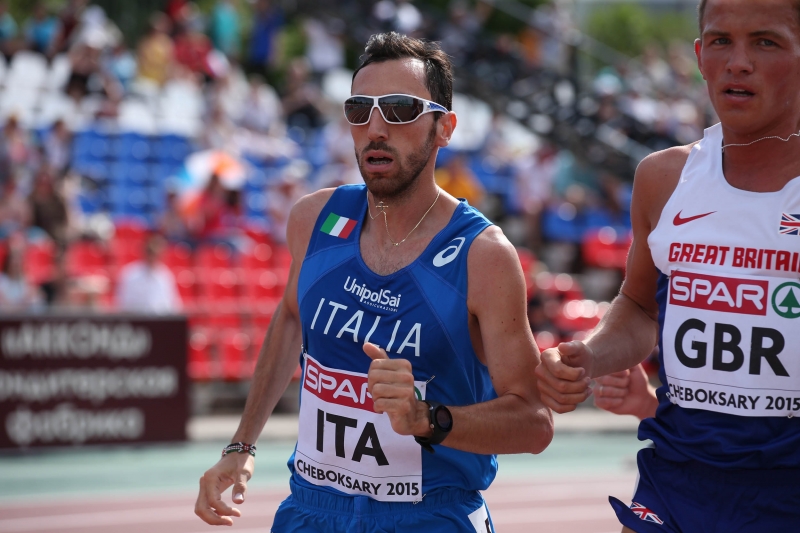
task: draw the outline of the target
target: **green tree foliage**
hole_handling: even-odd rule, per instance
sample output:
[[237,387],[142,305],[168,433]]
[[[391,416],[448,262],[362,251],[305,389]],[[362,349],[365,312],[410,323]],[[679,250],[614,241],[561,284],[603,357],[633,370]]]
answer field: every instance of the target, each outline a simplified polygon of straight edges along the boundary
[[655,42],[664,46],[675,40],[689,42],[697,36],[696,15],[692,10],[667,12],[661,11],[649,11],[639,4],[629,3],[602,4],[594,9],[589,16],[586,29],[588,34],[607,45],[630,56],[638,56],[648,44]]

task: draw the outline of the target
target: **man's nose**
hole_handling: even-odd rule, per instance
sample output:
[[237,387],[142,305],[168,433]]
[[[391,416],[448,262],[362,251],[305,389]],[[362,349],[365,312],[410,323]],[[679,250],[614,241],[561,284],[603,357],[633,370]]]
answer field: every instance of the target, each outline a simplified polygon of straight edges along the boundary
[[389,127],[387,123],[384,119],[379,109],[376,107],[371,110],[370,118],[367,125],[368,127],[368,138],[372,141],[384,140],[388,139],[388,131]]

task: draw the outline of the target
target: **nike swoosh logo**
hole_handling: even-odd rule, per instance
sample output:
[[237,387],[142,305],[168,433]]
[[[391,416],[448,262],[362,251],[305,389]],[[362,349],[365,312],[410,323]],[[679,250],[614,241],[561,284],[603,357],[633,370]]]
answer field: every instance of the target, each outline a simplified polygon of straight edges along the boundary
[[685,218],[680,217],[682,211],[675,215],[672,223],[676,226],[682,225],[687,223],[707,216],[716,213],[716,211],[697,215]]

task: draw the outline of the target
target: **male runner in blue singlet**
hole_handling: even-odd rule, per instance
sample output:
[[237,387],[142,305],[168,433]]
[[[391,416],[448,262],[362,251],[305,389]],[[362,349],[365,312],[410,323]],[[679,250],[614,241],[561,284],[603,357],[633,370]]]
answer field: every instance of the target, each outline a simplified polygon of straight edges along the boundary
[[[499,230],[472,207],[440,190],[433,179],[437,150],[447,145],[457,122],[451,110],[452,76],[449,59],[436,45],[392,33],[372,36],[344,107],[365,185],[322,190],[300,199],[291,212],[286,238],[293,258],[287,289],[266,336],[240,426],[234,437],[236,451],[250,449],[288,383],[301,353],[302,371],[298,444],[289,462],[291,496],[278,507],[272,532],[494,532],[482,495],[497,473],[496,453],[542,452],[552,438],[552,415],[540,400],[533,372],[540,359],[526,319],[524,278],[514,249]],[[233,484],[233,502],[242,504],[255,461],[248,453],[228,453],[201,478],[196,513],[209,524],[231,525],[240,512],[222,501],[220,493]]]
[[[703,139],[693,145],[668,149],[643,159],[636,173],[632,206],[634,240],[629,255],[626,281],[602,322],[585,342],[570,342],[544,352],[537,373],[544,402],[558,412],[570,411],[590,394],[589,378],[621,372],[598,380],[599,405],[617,412],[640,416],[639,438],[654,443],[638,453],[639,479],[631,504],[610,498],[625,532],[746,532],[751,533],[800,531],[800,356],[800,150],[800,3],[796,0],[702,0],[699,7],[701,35],[694,49],[720,124],[707,129]],[[654,398],[638,366],[658,342],[662,385]]]

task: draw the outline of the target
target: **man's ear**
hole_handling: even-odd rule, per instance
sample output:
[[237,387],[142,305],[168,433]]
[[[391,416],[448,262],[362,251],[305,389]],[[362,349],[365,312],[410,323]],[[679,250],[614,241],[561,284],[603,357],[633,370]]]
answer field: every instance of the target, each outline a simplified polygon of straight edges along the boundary
[[455,113],[451,111],[441,116],[437,122],[437,141],[436,145],[439,147],[444,147],[448,146],[457,124],[457,117]]
[[700,71],[704,80],[706,79],[705,75],[703,72],[701,55],[702,47],[701,41],[699,38],[694,41],[694,49],[697,61],[698,68]]

